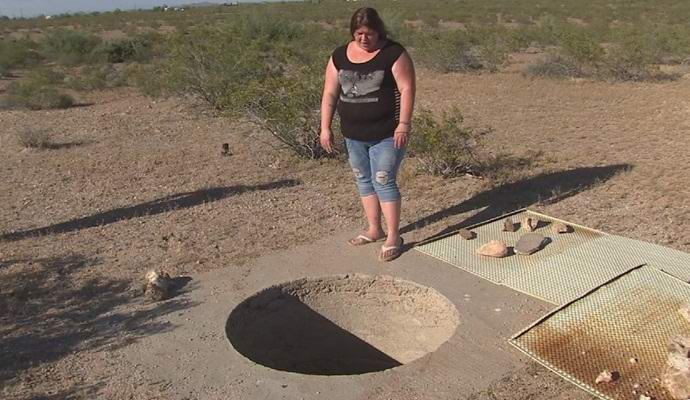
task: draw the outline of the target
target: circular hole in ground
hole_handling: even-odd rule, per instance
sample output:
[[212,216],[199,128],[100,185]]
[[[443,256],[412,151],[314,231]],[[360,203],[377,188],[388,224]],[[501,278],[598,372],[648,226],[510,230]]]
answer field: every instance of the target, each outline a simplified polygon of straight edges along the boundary
[[408,363],[436,350],[451,337],[459,323],[458,311],[449,300],[434,290],[408,281],[382,276],[369,276],[356,274],[302,279],[270,287],[246,299],[233,310],[226,324],[226,334],[235,349],[250,360],[274,369],[305,374],[324,375],[350,375],[381,371]]

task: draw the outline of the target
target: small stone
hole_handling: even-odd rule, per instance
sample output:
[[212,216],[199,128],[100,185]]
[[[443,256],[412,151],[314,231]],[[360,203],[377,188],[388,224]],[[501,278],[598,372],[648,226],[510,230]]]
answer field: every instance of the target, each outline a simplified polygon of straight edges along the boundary
[[572,228],[568,225],[564,223],[560,222],[554,222],[552,226],[552,230],[553,232],[558,234],[569,233],[572,231]]
[[641,394],[639,398],[639,400],[652,400],[652,398],[646,395],[642,394]]
[[163,271],[150,270],[145,276],[146,282],[143,289],[144,295],[147,299],[154,301],[159,301],[164,300],[170,297],[172,289],[172,280],[168,274]]
[[502,231],[507,232],[515,232],[515,225],[512,219],[509,217],[504,220],[504,224],[502,230]]
[[508,255],[508,250],[507,246],[504,242],[496,240],[491,240],[491,241],[483,245],[476,250],[477,254],[484,256],[500,258]]
[[526,217],[522,220],[521,225],[521,227],[525,230],[529,232],[532,232],[537,228],[538,224],[538,220],[534,218],[530,217]]
[[460,237],[466,240],[471,240],[475,238],[476,236],[475,232],[473,232],[467,229],[463,228],[459,230],[458,233]]
[[686,321],[690,322],[690,305],[689,303],[685,303],[678,311],[678,312],[682,317],[686,319]]
[[638,361],[637,358],[632,357],[632,358],[629,359],[630,364],[637,364]]
[[640,388],[640,384],[639,383],[635,383],[634,385],[633,383],[633,387],[634,389],[638,389]]
[[526,234],[525,234],[520,238],[516,244],[514,249],[517,254],[526,255],[530,255],[538,251],[546,244],[547,240],[545,237],[537,233],[531,232]]
[[610,383],[616,381],[620,376],[620,375],[617,371],[613,371],[605,370],[599,374],[595,380],[596,385],[597,384],[602,383]]

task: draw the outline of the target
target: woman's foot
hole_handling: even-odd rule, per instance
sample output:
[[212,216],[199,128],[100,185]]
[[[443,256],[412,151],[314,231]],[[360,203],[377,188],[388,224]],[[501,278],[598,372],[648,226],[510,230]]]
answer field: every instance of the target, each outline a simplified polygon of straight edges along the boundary
[[402,237],[398,237],[398,242],[392,245],[384,244],[381,249],[379,256],[379,260],[386,262],[391,261],[397,258],[402,254],[404,241]]
[[368,231],[353,238],[348,240],[348,244],[353,246],[357,246],[364,245],[376,242],[385,236],[385,233],[382,231]]

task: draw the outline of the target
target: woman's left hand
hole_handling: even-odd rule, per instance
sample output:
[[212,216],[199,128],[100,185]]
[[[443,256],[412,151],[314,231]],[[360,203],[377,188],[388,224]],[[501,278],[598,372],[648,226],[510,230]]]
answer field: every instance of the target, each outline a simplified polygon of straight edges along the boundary
[[394,132],[394,143],[395,147],[399,149],[405,147],[408,142],[410,128],[410,124],[398,124]]

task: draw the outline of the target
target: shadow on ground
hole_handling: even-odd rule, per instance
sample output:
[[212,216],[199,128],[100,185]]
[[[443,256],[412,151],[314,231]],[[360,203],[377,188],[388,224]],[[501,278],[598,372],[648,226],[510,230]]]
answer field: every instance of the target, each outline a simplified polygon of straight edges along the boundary
[[[3,270],[3,278],[0,282],[0,388],[5,382],[21,378],[21,372],[42,363],[57,361],[71,353],[104,349],[113,350],[131,343],[143,337],[171,330],[175,327],[168,323],[155,321],[157,317],[186,309],[195,305],[181,296],[162,302],[146,304],[140,296],[141,292],[132,288],[130,281],[109,278],[97,272],[102,269],[98,259],[76,254],[69,254],[60,257],[48,258],[4,260],[0,265]],[[192,290],[192,284],[186,284],[180,292]]]
[[461,222],[449,226],[437,233],[419,242],[406,245],[407,249],[412,246],[431,241],[465,227],[503,215],[538,203],[543,204],[551,204],[555,203],[589,189],[610,179],[618,173],[631,170],[633,166],[629,164],[615,164],[610,166],[594,167],[586,167],[550,173],[540,174],[530,178],[499,186],[476,195],[455,205],[423,217],[414,222],[401,227],[401,233],[407,233],[453,216],[479,210]]
[[304,303],[296,296],[284,292],[279,288],[272,287],[245,300],[233,310],[226,324],[226,333],[234,348],[247,358],[257,363],[276,370],[316,375],[354,375],[380,371],[396,367],[402,364],[368,343],[342,328]]
[[140,204],[111,210],[81,218],[74,219],[44,227],[20,231],[1,234],[0,241],[13,241],[20,240],[30,237],[71,232],[93,227],[106,225],[125,220],[158,214],[191,207],[224,199],[231,196],[253,191],[269,190],[300,185],[300,180],[286,179],[274,182],[252,185],[239,185],[227,187],[219,187],[171,195]]

